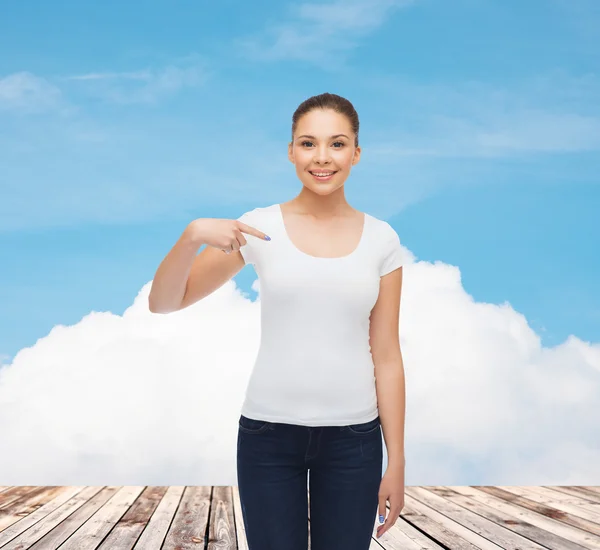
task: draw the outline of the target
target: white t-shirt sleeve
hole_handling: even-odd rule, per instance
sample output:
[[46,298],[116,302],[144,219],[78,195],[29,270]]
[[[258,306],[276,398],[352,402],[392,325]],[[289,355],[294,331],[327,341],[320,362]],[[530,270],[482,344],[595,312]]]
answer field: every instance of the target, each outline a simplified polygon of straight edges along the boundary
[[[246,264],[251,264],[255,265],[255,251],[253,247],[258,237],[244,233],[247,244],[243,246],[241,246],[239,250]],[[242,214],[237,220],[256,228],[257,226],[256,220],[257,220],[258,209],[254,209]]]
[[386,223],[385,241],[382,260],[380,264],[380,276],[383,276],[400,267],[403,265],[403,256],[399,236],[392,226]]

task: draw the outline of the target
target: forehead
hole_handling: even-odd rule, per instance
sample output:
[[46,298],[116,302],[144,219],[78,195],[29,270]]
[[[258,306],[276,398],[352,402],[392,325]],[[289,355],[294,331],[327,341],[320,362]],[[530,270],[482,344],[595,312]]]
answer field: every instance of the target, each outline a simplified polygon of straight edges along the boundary
[[308,133],[317,136],[321,135],[326,136],[337,133],[347,133],[351,132],[351,126],[346,116],[330,109],[325,110],[321,109],[314,109],[301,117],[298,122],[297,127],[297,134]]

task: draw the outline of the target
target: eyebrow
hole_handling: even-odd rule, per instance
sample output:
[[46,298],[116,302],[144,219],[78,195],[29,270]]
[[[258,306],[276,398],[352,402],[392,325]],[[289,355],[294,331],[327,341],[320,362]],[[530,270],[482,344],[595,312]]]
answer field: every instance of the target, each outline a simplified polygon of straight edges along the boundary
[[[339,137],[345,137],[349,139],[348,135],[342,134],[331,135],[330,139],[333,139]],[[310,135],[302,135],[297,138],[298,139],[305,137],[312,139],[318,139],[314,136]]]

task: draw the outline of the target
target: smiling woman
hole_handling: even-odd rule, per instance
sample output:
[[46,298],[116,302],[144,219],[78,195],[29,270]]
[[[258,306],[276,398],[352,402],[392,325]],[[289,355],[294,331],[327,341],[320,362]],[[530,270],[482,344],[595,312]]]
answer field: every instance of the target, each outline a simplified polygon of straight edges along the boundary
[[[358,115],[349,101],[331,93],[307,99],[294,113],[288,156],[303,187],[297,197],[284,203],[255,208],[238,219],[247,225],[264,229],[273,239],[268,243],[252,238],[239,250],[245,262],[253,264],[261,282],[261,343],[241,411],[237,452],[238,482],[246,531],[251,548],[285,547],[292,549],[306,549],[306,475],[309,481],[312,546],[367,550],[378,510],[385,520],[387,499],[392,507],[386,523],[378,529],[378,536],[390,528],[402,509],[404,484],[404,383],[398,333],[398,323],[403,261],[399,236],[388,223],[350,207],[344,196],[344,184],[360,157]],[[389,465],[382,482],[382,426],[385,431]],[[290,461],[289,448],[298,449]]]

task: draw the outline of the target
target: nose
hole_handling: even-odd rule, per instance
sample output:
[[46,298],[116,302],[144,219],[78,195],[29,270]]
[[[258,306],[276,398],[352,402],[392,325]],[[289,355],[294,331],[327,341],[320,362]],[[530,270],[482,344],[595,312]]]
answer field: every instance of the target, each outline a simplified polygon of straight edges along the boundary
[[315,163],[320,164],[328,164],[330,159],[330,153],[328,148],[326,144],[317,148],[315,152]]

